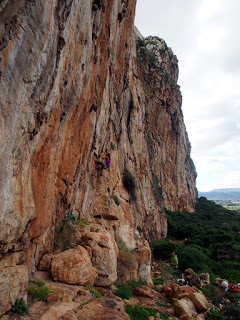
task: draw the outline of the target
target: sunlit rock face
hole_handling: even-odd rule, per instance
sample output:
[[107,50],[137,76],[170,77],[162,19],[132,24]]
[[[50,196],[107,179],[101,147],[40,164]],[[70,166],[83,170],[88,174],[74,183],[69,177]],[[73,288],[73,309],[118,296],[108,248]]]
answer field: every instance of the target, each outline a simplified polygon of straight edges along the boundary
[[[0,97],[0,197],[1,203],[0,226],[0,262],[0,273],[7,274],[4,269],[25,265],[29,273],[35,270],[44,254],[54,252],[55,231],[66,214],[72,213],[78,218],[103,226],[116,242],[122,241],[129,250],[137,250],[142,247],[145,239],[149,241],[166,237],[167,224],[163,209],[194,211],[195,193],[195,170],[190,157],[190,146],[184,126],[181,108],[181,94],[176,84],[178,72],[177,59],[163,41],[155,38],[157,44],[150,44],[149,50],[154,49],[159,60],[164,66],[169,76],[164,75],[159,71],[152,72],[149,61],[137,63],[136,38],[134,31],[135,1],[115,0],[111,1],[101,0],[21,0],[16,3],[9,0],[2,0],[0,4]],[[111,158],[110,170],[96,170],[96,161],[102,161],[101,154],[109,151]],[[126,188],[125,176],[135,179],[135,188]],[[137,269],[134,278],[140,274]]]

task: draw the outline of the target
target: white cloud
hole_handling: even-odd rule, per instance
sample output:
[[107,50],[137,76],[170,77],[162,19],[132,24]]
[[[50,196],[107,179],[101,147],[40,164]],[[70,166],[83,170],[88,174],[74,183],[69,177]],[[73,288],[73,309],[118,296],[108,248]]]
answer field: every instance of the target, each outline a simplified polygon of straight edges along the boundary
[[146,36],[150,34],[159,36],[164,39],[178,57],[179,63],[179,83],[181,87],[183,98],[183,108],[184,118],[192,148],[192,154],[198,173],[198,185],[202,188],[210,185],[219,188],[225,185],[240,187],[240,182],[238,172],[240,157],[240,92],[239,88],[240,80],[240,44],[239,39],[240,21],[239,17],[240,7],[240,0],[233,0],[229,3],[224,0],[180,0],[171,0],[167,1],[161,0],[138,0],[136,24],[140,31]]

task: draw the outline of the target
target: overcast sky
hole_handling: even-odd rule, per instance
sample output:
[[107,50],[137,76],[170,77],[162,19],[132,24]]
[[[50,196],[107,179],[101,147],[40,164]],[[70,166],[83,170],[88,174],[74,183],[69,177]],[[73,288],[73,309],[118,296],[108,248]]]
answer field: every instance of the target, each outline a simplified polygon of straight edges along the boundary
[[137,0],[135,24],[143,36],[153,35],[163,38],[176,55],[179,61],[179,82],[183,98],[183,107],[184,120],[192,147],[192,157],[198,172],[197,185],[198,191],[207,191],[218,188],[240,187],[240,0]]

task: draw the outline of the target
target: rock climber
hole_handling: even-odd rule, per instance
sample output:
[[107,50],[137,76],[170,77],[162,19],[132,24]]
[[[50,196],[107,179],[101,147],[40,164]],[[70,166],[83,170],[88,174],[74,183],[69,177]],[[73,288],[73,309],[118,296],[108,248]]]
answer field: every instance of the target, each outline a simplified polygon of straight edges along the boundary
[[104,161],[105,159],[105,162],[97,161],[96,163],[96,167],[98,170],[102,170],[105,169],[109,171],[110,170],[110,166],[111,160],[110,153],[107,153],[106,156],[102,156],[101,154],[101,157]]
[[101,157],[105,160],[105,164],[104,169],[108,170],[109,171],[110,170],[110,166],[111,160],[110,153],[107,153],[105,157]]

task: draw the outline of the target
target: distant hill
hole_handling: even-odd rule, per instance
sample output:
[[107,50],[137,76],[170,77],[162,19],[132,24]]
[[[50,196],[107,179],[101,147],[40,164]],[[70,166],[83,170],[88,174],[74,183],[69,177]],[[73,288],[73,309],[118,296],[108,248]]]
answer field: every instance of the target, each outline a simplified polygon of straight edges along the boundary
[[207,192],[199,192],[199,197],[203,196],[210,200],[223,200],[240,201],[240,188],[228,188],[224,189],[217,189]]

